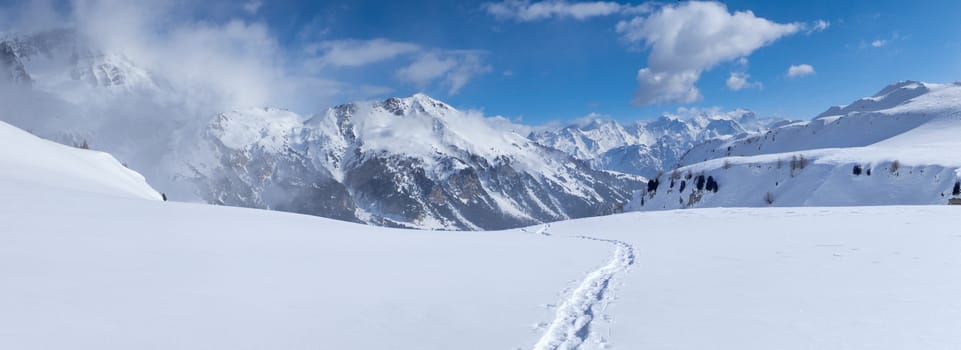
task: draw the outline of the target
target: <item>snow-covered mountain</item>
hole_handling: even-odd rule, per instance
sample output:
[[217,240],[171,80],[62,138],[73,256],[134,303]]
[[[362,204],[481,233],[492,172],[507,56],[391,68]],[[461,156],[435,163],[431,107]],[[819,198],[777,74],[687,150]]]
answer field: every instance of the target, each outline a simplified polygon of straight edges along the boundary
[[561,150],[579,159],[589,162],[594,168],[652,177],[673,167],[684,153],[696,144],[713,139],[726,139],[731,137],[758,133],[784,121],[779,119],[760,119],[751,111],[740,109],[725,113],[709,112],[699,113],[691,117],[681,117],[673,115],[664,115],[656,119],[623,125],[616,121],[593,118],[585,122],[577,123],[555,130],[547,129],[532,133],[529,137],[544,145]]
[[213,203],[290,211],[391,226],[449,229],[487,229],[513,227],[540,222],[607,214],[617,211],[635,189],[644,184],[639,177],[596,170],[562,152],[543,146],[476,113],[461,111],[425,95],[419,94],[410,97],[346,104],[309,117],[278,109],[254,109],[221,114],[206,130],[203,141],[184,160],[182,175],[197,183],[202,199]]
[[634,199],[631,208],[643,210],[719,206],[767,206],[934,204],[943,204],[958,194],[958,182],[961,177],[961,139],[956,135],[961,135],[961,83],[937,84],[912,81],[902,81],[886,87],[876,94],[845,106],[832,107],[812,120],[782,126],[759,135],[749,135],[723,140],[712,140],[691,149],[679,162],[685,166],[660,178]]
[[41,90],[61,93],[66,89],[89,87],[101,87],[126,90],[141,88],[155,88],[157,83],[147,71],[138,67],[122,55],[104,52],[72,29],[57,29],[26,35],[12,35],[0,36],[0,67],[7,79],[18,83],[35,84]]
[[11,42],[6,40],[0,40],[0,76],[1,80],[22,84],[29,84],[32,80],[25,68],[16,50],[16,46]]

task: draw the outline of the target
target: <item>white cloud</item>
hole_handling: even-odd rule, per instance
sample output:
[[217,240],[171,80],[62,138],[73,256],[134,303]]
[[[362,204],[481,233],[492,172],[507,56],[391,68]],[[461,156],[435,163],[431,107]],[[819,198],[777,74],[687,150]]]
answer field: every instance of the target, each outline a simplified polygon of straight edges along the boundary
[[304,49],[307,54],[316,56],[305,60],[304,66],[309,71],[318,72],[328,68],[357,67],[395,59],[402,63],[401,67],[395,70],[394,77],[403,82],[412,83],[422,88],[436,82],[448,90],[448,94],[456,94],[459,90],[476,76],[490,72],[492,68],[483,62],[484,51],[471,50],[455,50],[426,48],[416,44],[377,38],[370,40],[350,40],[328,41],[310,45]]
[[638,71],[636,78],[640,86],[635,93],[634,103],[644,105],[662,102],[678,102],[687,103],[694,102],[702,98],[700,92],[694,85],[700,77],[700,72],[693,70],[674,72],[659,72],[653,71],[649,68],[643,68]]
[[443,58],[433,53],[429,53],[421,56],[409,65],[400,69],[396,73],[397,77],[402,80],[422,85],[441,77],[455,67],[457,63],[455,59],[451,58]]
[[801,77],[813,74],[815,74],[815,70],[811,65],[807,64],[801,64],[799,65],[792,65],[788,68],[787,77],[792,78]]
[[756,16],[750,11],[729,12],[724,4],[712,2],[687,2],[682,4],[665,6],[649,16],[618,22],[616,29],[628,43],[649,46],[648,66],[638,71],[637,78],[639,86],[634,98],[634,104],[645,105],[664,102],[694,102],[702,97],[695,85],[703,71],[710,69],[720,63],[748,56],[756,50],[773,42],[782,37],[796,33],[804,26],[797,23],[780,24]]
[[415,84],[423,88],[435,81],[440,81],[441,85],[448,89],[448,94],[455,94],[474,77],[491,71],[492,67],[483,63],[482,57],[483,53],[479,51],[457,50],[436,50],[418,56],[412,63],[397,70],[394,74],[399,80]]
[[252,0],[245,3],[244,2],[243,8],[246,12],[252,15],[257,13],[263,4],[264,3],[260,0]]
[[756,82],[750,81],[750,75],[746,73],[735,72],[731,72],[726,82],[726,86],[733,91],[738,91],[747,88],[762,88],[763,86],[760,82]]
[[830,26],[830,22],[825,21],[820,19],[811,23],[806,25],[807,31],[810,35],[810,33],[819,32],[826,30]]
[[307,79],[287,69],[288,55],[273,36],[265,23],[235,18],[220,22],[192,20],[178,11],[184,11],[177,4],[163,1],[145,1],[100,0],[73,2],[71,20],[79,33],[95,41],[94,46],[107,52],[124,55],[141,68],[170,82],[177,91],[184,92],[189,100],[205,97],[197,104],[207,104],[213,108],[230,108],[271,105],[287,106],[294,105],[296,84]]
[[890,37],[886,38],[878,38],[869,42],[861,41],[859,45],[860,49],[873,48],[879,48],[888,46],[906,38],[897,32],[894,32]]
[[649,4],[634,5],[603,1],[583,2],[570,2],[563,0],[550,0],[535,2],[527,0],[505,0],[501,2],[483,4],[482,8],[497,19],[506,20],[514,20],[520,22],[526,22],[559,18],[572,18],[578,20],[583,20],[595,17],[619,14],[637,14],[650,12],[651,8]]
[[346,67],[358,67],[395,58],[399,56],[417,51],[421,49],[419,45],[403,42],[397,42],[379,38],[368,40],[349,40],[327,41],[306,46],[305,50],[310,54],[321,54],[308,62],[308,68],[315,70],[325,66]]

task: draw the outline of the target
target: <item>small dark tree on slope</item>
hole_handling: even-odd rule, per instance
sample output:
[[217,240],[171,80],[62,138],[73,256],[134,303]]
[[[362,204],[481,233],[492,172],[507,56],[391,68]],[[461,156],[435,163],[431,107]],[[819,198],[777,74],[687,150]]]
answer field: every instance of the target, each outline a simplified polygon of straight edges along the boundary
[[709,176],[706,181],[706,184],[705,189],[712,192],[716,193],[718,188],[717,183],[714,179],[713,176]]
[[856,164],[853,169],[853,175],[857,176],[861,175],[862,171],[862,169],[860,165]]
[[698,175],[696,179],[695,186],[699,191],[704,189],[705,183],[705,179],[704,175]]
[[952,195],[959,196],[957,195],[961,195],[961,181],[956,181],[956,183],[955,183],[952,191]]
[[774,196],[771,192],[767,192],[764,197],[765,202],[769,205],[773,204],[774,200]]
[[797,155],[793,156],[790,165],[792,172],[796,170],[800,170],[805,168],[807,164],[807,160],[802,153],[801,155]]
[[650,180],[649,181],[647,185],[647,190],[649,193],[656,192],[656,191],[659,186],[659,182],[657,178]]
[[679,187],[679,192],[681,192],[681,193],[685,190],[686,186],[686,182],[685,180],[681,180]]

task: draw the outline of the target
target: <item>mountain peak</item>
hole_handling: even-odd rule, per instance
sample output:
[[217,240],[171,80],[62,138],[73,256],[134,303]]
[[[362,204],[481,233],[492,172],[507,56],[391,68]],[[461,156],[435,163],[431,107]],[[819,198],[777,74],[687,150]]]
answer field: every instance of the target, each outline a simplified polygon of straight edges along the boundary
[[912,80],[903,80],[890,84],[877,93],[871,97],[883,97],[888,95],[896,91],[901,90],[906,90],[927,89],[927,84],[923,82]]
[[934,84],[911,80],[902,80],[889,85],[884,88],[872,96],[859,99],[850,104],[846,105],[833,106],[826,111],[817,116],[816,119],[843,115],[855,112],[875,112],[892,108],[896,106],[904,104],[916,98],[926,94],[945,85],[941,84]]
[[400,116],[408,115],[412,113],[416,113],[432,115],[437,115],[445,112],[454,110],[454,108],[447,104],[422,93],[417,93],[405,98],[392,97],[377,103],[375,105],[382,108],[395,115]]

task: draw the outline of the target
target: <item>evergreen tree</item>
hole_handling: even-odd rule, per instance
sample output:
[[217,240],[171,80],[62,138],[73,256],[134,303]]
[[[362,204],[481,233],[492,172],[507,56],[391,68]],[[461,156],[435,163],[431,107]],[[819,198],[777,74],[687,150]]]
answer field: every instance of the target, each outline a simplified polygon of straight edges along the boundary
[[656,192],[656,191],[659,186],[659,180],[657,179],[650,179],[647,185],[647,191],[650,192]]
[[713,177],[714,176],[709,176],[707,179],[706,186],[706,190],[709,191],[716,193],[718,189],[718,185],[716,181]]

